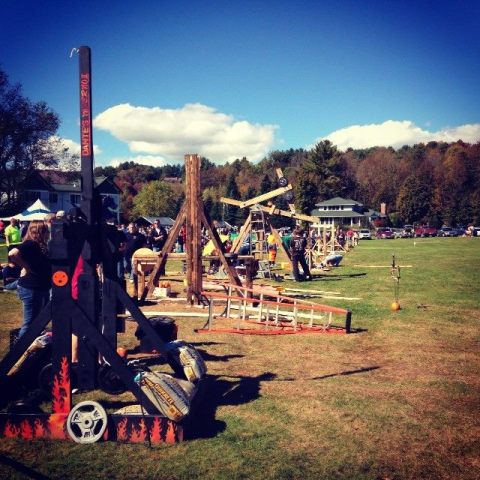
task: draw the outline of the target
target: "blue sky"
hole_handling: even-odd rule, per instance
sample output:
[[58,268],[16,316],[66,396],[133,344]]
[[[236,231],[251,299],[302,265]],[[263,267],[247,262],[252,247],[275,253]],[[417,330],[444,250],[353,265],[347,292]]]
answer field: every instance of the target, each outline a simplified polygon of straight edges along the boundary
[[382,145],[400,146],[433,140],[480,142],[480,1],[273,1],[141,1],[52,1],[0,0],[0,67],[6,71],[12,83],[21,82],[24,94],[34,101],[44,100],[62,118],[59,134],[73,150],[78,147],[78,57],[69,58],[71,48],[86,45],[92,48],[94,135],[97,165],[107,165],[130,159],[155,165],[183,162],[184,153],[199,153],[218,163],[244,157],[256,162],[275,149],[308,147],[327,137],[342,149]]

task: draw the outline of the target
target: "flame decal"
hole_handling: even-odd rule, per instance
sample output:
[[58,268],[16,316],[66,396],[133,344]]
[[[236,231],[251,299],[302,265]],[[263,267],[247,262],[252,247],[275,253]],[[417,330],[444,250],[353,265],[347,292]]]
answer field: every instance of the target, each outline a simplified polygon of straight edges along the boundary
[[147,437],[146,434],[146,428],[145,423],[143,419],[141,419],[139,423],[139,429],[135,428],[135,425],[132,425],[131,433],[129,441],[133,442],[138,442],[145,441]]
[[120,441],[127,441],[128,437],[127,436],[127,422],[128,424],[127,418],[125,418],[119,422],[117,426],[117,440]]
[[20,430],[18,427],[8,421],[7,420],[5,427],[3,435],[6,438],[15,438],[19,436]]
[[42,438],[46,436],[46,430],[43,423],[40,419],[36,418],[34,424],[34,434],[35,438]]
[[68,438],[65,430],[66,424],[67,415],[63,414],[53,414],[49,416],[49,427],[50,433],[49,438],[63,439]]
[[68,413],[71,408],[71,390],[69,370],[69,363],[67,357],[65,356],[62,358],[60,372],[54,375],[52,394],[52,410],[54,414],[59,413]]
[[162,431],[159,417],[155,417],[152,426],[150,434],[151,440],[154,443],[160,443],[162,440]]
[[34,431],[29,421],[25,419],[21,422],[20,426],[21,432],[21,438],[28,440],[30,440],[34,438]]
[[168,423],[166,435],[165,440],[166,443],[176,443],[175,427],[173,422],[169,421]]

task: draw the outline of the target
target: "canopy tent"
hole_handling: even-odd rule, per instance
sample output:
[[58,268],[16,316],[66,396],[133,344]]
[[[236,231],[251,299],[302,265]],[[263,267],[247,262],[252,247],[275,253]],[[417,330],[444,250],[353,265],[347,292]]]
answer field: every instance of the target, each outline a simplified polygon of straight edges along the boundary
[[[214,244],[212,240],[209,240],[204,247],[202,253],[202,255],[206,256],[207,255],[211,255],[215,248]],[[219,236],[222,243],[222,244],[226,242],[229,238],[229,236],[227,235],[220,234]]]
[[37,199],[32,205],[22,212],[13,216],[5,217],[1,220],[10,220],[12,217],[20,221],[44,220],[47,214],[51,213],[50,208],[46,207],[40,199]]

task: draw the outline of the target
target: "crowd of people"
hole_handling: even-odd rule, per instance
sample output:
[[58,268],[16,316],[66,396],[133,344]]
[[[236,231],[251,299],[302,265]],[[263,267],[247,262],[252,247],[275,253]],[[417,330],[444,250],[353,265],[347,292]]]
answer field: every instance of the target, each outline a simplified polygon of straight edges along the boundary
[[[20,332],[20,336],[24,334],[31,322],[48,301],[50,293],[51,269],[47,246],[50,235],[51,224],[54,218],[62,219],[66,214],[62,211],[50,214],[42,221],[32,221],[28,224],[22,225],[12,217],[8,226],[1,225],[8,252],[8,262],[2,265],[3,291],[16,291],[23,305],[23,322]],[[153,224],[148,226],[139,226],[135,223],[116,226],[118,234],[117,244],[118,274],[119,279],[127,279],[133,282],[134,276],[132,265],[132,258],[135,252],[142,248],[148,248],[155,252],[162,251],[168,236],[168,230],[156,219]],[[318,233],[315,229],[307,232],[296,226],[291,236],[280,239],[291,255],[293,277],[295,281],[311,280],[312,276],[304,253],[316,240]],[[238,228],[216,228],[227,253],[230,249],[235,238],[238,234]],[[279,246],[273,232],[267,232],[267,248],[269,265],[274,267]],[[187,250],[186,230],[183,226],[173,244],[172,251],[181,253]],[[340,230],[335,233],[337,242],[341,245],[355,235],[354,232]],[[207,229],[203,228],[201,236],[202,247],[205,255],[211,241]],[[249,254],[250,248],[248,236],[245,244],[240,247],[239,254]],[[327,258],[324,265],[338,265],[339,258],[331,259]],[[220,265],[212,261],[211,270]],[[217,252],[212,250],[207,253],[214,256]],[[284,232],[279,232],[281,237]]]

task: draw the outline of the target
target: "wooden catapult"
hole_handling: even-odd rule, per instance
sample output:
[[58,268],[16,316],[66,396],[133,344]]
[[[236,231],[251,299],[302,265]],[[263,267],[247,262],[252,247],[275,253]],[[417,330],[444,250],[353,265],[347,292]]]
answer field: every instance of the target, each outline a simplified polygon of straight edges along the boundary
[[[241,201],[221,196],[221,202],[241,208],[250,208],[249,214],[232,246],[232,251],[237,253],[245,242],[249,243],[251,253],[260,263],[260,272],[266,276],[270,276],[270,270],[268,264],[267,230],[273,234],[277,246],[290,261],[292,257],[284,244],[278,230],[273,227],[270,220],[270,216],[280,216],[293,219],[297,222],[305,222],[317,231],[314,242],[309,239],[306,252],[307,261],[310,269],[331,253],[337,251],[347,251],[347,249],[339,243],[336,237],[336,229],[334,224],[326,225],[320,224],[318,218],[297,212],[293,201],[292,186],[284,176],[281,169],[277,167],[276,172],[278,178],[279,188],[245,201]],[[283,210],[277,207],[273,203],[269,205],[262,205],[261,202],[269,201],[283,193],[287,198],[289,210]]]
[[[80,72],[81,164],[81,206],[63,220],[53,220],[49,250],[52,267],[52,289],[50,301],[32,321],[27,330],[12,346],[0,363],[0,404],[8,409],[0,412],[0,436],[28,440],[41,438],[48,439],[74,440],[79,443],[92,443],[103,439],[127,442],[174,443],[182,440],[189,415],[188,402],[197,402],[205,371],[194,379],[187,370],[179,368],[180,352],[174,354],[179,342],[163,339],[128,294],[117,274],[119,240],[116,226],[107,224],[102,216],[100,194],[94,187],[91,90],[92,84],[90,48],[83,46],[78,49]],[[163,384],[153,381],[146,370],[127,362],[117,351],[117,333],[122,331],[125,308],[130,312],[132,320],[136,322],[174,371],[175,376],[155,372],[157,379],[163,378]],[[100,388],[114,395],[129,390],[138,402],[133,410],[107,413],[99,402],[87,400],[74,404],[72,392],[74,388],[87,393]],[[39,363],[33,349],[41,339],[46,343],[50,339],[48,354],[44,359],[46,363],[38,375],[28,374],[33,378],[28,386],[18,374],[31,356],[35,367]],[[39,389],[51,398],[51,413],[39,409],[38,402],[32,403],[27,396]],[[121,387],[121,392],[105,390],[105,375],[110,375]],[[78,362],[72,362],[72,332],[78,337]],[[173,394],[176,390],[183,403],[180,417]],[[78,272],[78,294],[74,297],[73,279]],[[11,398],[18,389],[20,394],[27,387],[26,398]],[[51,333],[42,334],[51,321]],[[198,272],[191,266],[190,275]]]
[[[177,216],[173,226],[169,232],[167,239],[161,251],[146,258],[137,257],[136,261],[140,264],[154,263],[146,287],[139,292],[141,302],[152,295],[160,278],[165,272],[165,266],[168,258],[182,259],[186,263],[187,304],[202,303],[203,279],[203,260],[219,260],[223,267],[230,283],[237,286],[242,286],[242,282],[234,265],[234,261],[239,256],[227,254],[217,231],[212,225],[203,203],[200,187],[200,157],[196,154],[186,154],[185,159],[186,173],[186,199]],[[206,228],[211,240],[218,255],[202,257],[202,250],[201,235],[202,225]],[[171,253],[183,224],[186,229],[186,253]],[[254,258],[249,255],[240,257],[246,264],[246,278],[247,286],[251,287],[253,264]]]

